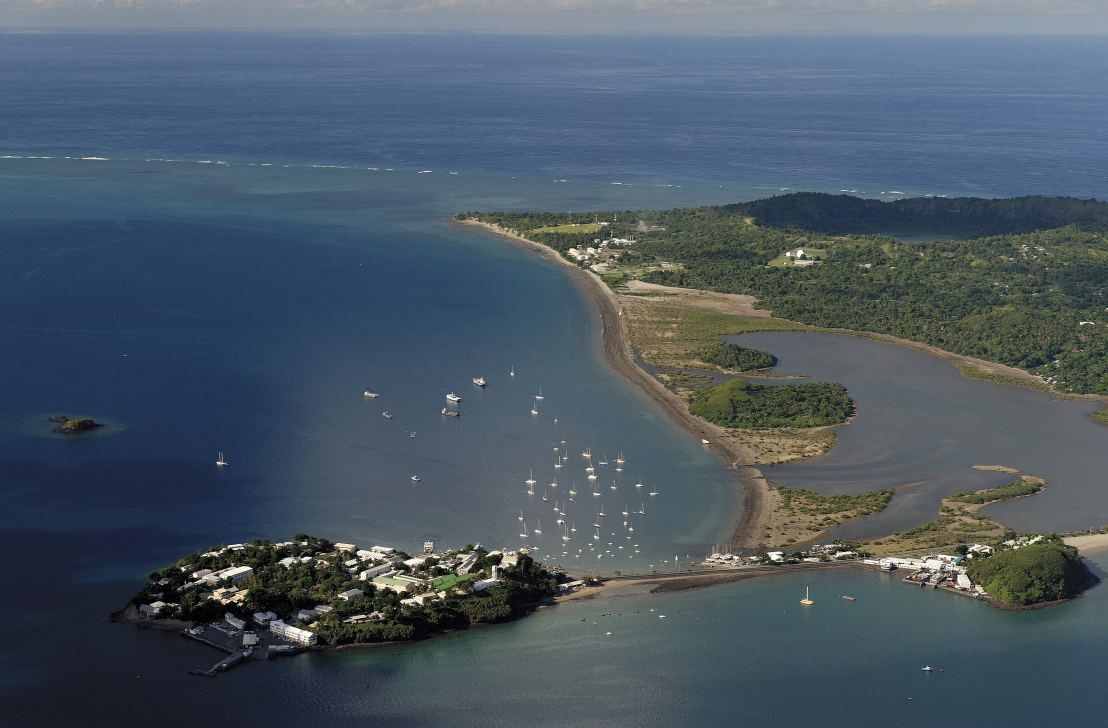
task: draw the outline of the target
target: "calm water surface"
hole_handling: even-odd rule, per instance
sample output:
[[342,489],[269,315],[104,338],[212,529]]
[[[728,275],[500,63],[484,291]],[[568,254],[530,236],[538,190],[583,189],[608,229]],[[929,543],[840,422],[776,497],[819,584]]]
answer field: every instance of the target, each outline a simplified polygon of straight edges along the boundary
[[[4,337],[0,415],[0,537],[16,591],[0,604],[0,722],[23,725],[526,724],[649,725],[743,723],[1038,725],[1047,720],[1099,721],[1104,589],[1063,608],[1014,616],[860,573],[780,578],[679,595],[560,607],[515,624],[407,648],[302,657],[202,682],[185,674],[214,656],[178,638],[106,623],[149,569],[209,544],[304,530],[359,542],[516,542],[521,508],[545,527],[544,551],[555,545],[552,515],[522,493],[528,468],[546,481],[555,442],[629,456],[628,471],[662,490],[636,534],[640,556],[593,561],[594,568],[644,564],[700,551],[725,533],[741,498],[719,464],[599,361],[595,316],[561,271],[525,251],[446,222],[457,210],[520,207],[563,209],[666,207],[730,201],[790,188],[950,194],[1108,194],[1101,122],[1108,110],[1104,41],[664,40],[37,34],[0,36],[0,335]],[[896,411],[898,379],[875,366],[868,380],[848,382],[863,342],[805,359],[805,348],[831,344],[772,339],[785,368],[849,383],[863,411],[831,456],[772,475],[834,490],[924,481],[883,518],[921,518],[938,493],[978,478],[967,466],[995,459],[1051,478],[1049,492],[997,511],[1014,526],[1062,524],[1103,513],[1096,485],[1099,445],[1079,406],[959,380],[946,365],[876,348],[872,361],[915,372],[910,408]],[[126,427],[118,435],[68,441],[34,436],[40,417],[57,411],[103,416]],[[465,394],[465,417],[447,422],[436,414],[450,388]],[[795,604],[806,581],[818,605],[805,613]],[[526,414],[540,384],[546,396],[542,418]],[[604,499],[609,510],[634,500],[623,490]],[[232,467],[216,473],[215,450],[226,450]],[[478,372],[491,379],[486,393],[468,386]],[[373,404],[358,396],[369,385],[385,394]],[[946,666],[946,673],[923,676],[922,662]],[[1038,691],[1011,689],[1032,679]]]
[[1049,487],[1037,496],[990,507],[989,512],[1017,530],[1068,531],[1108,523],[1108,493],[1102,473],[1108,471],[1108,430],[1088,416],[1100,406],[1092,402],[1057,399],[1041,392],[967,379],[950,363],[908,348],[852,336],[799,333],[762,333],[739,337],[748,345],[774,352],[780,359],[778,374],[801,375],[845,384],[858,405],[858,418],[838,430],[837,445],[825,456],[801,462],[765,468],[767,476],[784,484],[830,492],[859,492],[895,486],[899,492],[887,510],[874,517],[842,527],[841,536],[876,536],[917,525],[936,516],[939,499],[953,492],[1005,483],[1011,476],[973,470],[974,465],[1004,465],[1048,479]]

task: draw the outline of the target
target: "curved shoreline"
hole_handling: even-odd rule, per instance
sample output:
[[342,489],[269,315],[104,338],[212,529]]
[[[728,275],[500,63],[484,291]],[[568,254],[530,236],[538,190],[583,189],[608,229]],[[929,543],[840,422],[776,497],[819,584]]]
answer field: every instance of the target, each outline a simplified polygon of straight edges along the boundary
[[572,264],[550,247],[519,235],[500,226],[473,219],[455,220],[460,224],[477,227],[537,252],[543,257],[564,267],[573,282],[595,306],[600,317],[602,345],[605,360],[613,370],[632,383],[659,405],[686,431],[698,439],[710,439],[713,450],[736,474],[744,493],[742,510],[734,527],[731,542],[736,547],[758,547],[766,515],[769,486],[763,474],[750,464],[754,458],[749,451],[727,438],[724,430],[690,413],[686,402],[639,366],[635,360],[617,296],[597,275]]

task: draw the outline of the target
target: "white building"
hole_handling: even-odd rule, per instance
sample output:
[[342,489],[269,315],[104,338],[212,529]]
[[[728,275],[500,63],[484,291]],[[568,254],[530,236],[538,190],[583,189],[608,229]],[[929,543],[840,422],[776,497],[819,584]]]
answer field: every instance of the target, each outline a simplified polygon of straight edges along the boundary
[[768,552],[767,556],[771,562],[784,562],[784,552],[778,551]]
[[245,581],[253,576],[253,569],[249,566],[235,566],[214,573],[210,576],[215,576],[219,581],[228,580],[236,584]]
[[260,626],[267,626],[272,621],[277,619],[277,615],[271,611],[264,612],[257,612],[252,615],[253,621]]
[[316,634],[310,631],[289,625],[280,620],[275,620],[270,622],[269,626],[272,633],[295,643],[307,646],[315,645],[318,639]]
[[355,552],[357,548],[356,544],[344,543],[335,543],[333,548],[337,551],[341,552],[345,551],[350,552]]
[[295,564],[299,563],[299,559],[297,557],[293,557],[289,556],[291,557],[286,557],[279,560],[278,564],[286,568],[290,568]]
[[243,620],[230,613],[226,613],[224,618],[227,624],[237,630],[243,630],[247,623]]
[[168,604],[162,601],[156,601],[149,604],[144,604],[139,606],[139,611],[142,616],[149,618],[154,618],[158,617]]
[[356,597],[362,596],[364,594],[363,590],[355,588],[341,593],[337,595],[337,598],[348,601]]
[[393,570],[392,564],[384,563],[371,567],[360,572],[358,578],[363,581],[374,579],[376,577],[387,573]]
[[384,556],[390,556],[396,552],[396,549],[393,547],[377,545],[373,545],[370,550],[376,553],[380,554]]

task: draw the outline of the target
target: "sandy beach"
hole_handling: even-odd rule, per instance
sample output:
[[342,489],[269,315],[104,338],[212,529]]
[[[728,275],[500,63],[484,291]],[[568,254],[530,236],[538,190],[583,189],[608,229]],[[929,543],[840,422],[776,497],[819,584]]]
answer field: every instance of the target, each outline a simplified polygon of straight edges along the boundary
[[572,264],[550,247],[523,237],[499,226],[470,219],[460,223],[478,227],[534,250],[547,259],[563,266],[574,282],[595,305],[601,320],[602,346],[606,361],[618,373],[631,382],[668,412],[677,423],[697,440],[706,439],[712,443],[712,450],[733,470],[744,491],[744,506],[737,519],[732,538],[735,547],[753,547],[759,545],[759,535],[763,533],[769,487],[761,472],[748,464],[754,460],[751,453],[725,436],[724,430],[691,414],[685,401],[636,364],[622,316],[622,308],[618,297],[597,275]]
[[1063,539],[1066,544],[1075,547],[1082,555],[1087,554],[1101,552],[1108,550],[1108,533],[1097,533],[1072,536],[1068,536]]

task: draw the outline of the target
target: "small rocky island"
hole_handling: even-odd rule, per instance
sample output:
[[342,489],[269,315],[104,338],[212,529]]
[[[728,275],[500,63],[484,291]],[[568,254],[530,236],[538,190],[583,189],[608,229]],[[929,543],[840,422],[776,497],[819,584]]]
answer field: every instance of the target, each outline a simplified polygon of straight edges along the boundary
[[171,565],[153,572],[126,608],[112,615],[113,620],[172,630],[225,652],[227,657],[199,674],[213,675],[247,659],[264,659],[309,648],[417,640],[483,623],[507,622],[525,616],[558,593],[572,589],[567,576],[547,570],[524,551],[490,550],[474,545],[437,552],[432,541],[424,544],[423,553],[413,556],[387,545],[363,547],[300,534],[284,542],[257,541],[226,545],[183,557]]
[[49,420],[53,425],[52,432],[60,434],[77,434],[89,432],[105,426],[92,418],[82,417],[72,417],[64,415],[50,416]]

